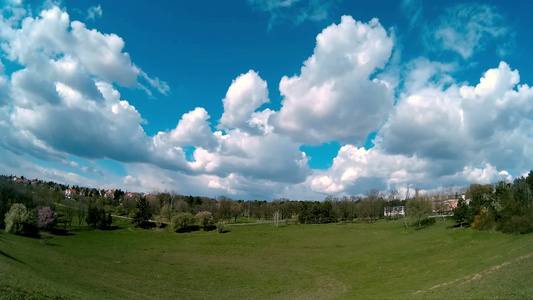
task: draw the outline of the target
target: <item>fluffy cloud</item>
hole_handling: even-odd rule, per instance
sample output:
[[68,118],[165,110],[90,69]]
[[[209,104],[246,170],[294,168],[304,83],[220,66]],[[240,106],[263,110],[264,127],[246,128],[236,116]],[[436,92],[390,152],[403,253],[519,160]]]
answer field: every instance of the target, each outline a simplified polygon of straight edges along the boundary
[[[141,127],[146,122],[137,109],[121,97],[117,85],[144,89],[150,96],[153,90],[168,95],[170,86],[157,78],[149,76],[133,63],[124,49],[124,40],[113,34],[103,34],[77,21],[70,21],[69,15],[55,6],[35,17],[0,19],[0,35],[4,57],[21,67],[6,76],[0,63],[0,153],[2,170],[51,180],[102,187],[118,184],[133,190],[176,190],[181,193],[215,196],[225,194],[246,198],[270,199],[280,197],[319,199],[321,194],[359,194],[373,188],[402,188],[412,184],[425,189],[476,182],[485,183],[511,179],[511,174],[524,174],[533,163],[533,91],[528,85],[520,84],[520,74],[504,62],[486,72],[476,85],[455,82],[453,75],[459,65],[420,58],[403,65],[395,65],[402,82],[391,84],[381,72],[389,62],[395,38],[375,19],[363,24],[346,15],[341,21],[326,28],[317,36],[314,52],[304,63],[299,75],[281,78],[279,88],[283,101],[279,111],[261,107],[270,102],[267,84],[256,71],[251,70],[235,78],[222,101],[224,110],[218,124],[210,124],[211,116],[203,107],[197,107],[177,118],[176,128],[150,136]],[[470,9],[463,15],[478,26],[467,27],[468,43],[450,49],[467,58],[484,47],[487,39],[501,36],[488,25],[497,24],[498,17],[483,21],[476,16],[495,12],[485,7],[481,11]],[[307,157],[299,148],[304,144],[318,144],[335,140],[342,145],[328,170],[310,170]],[[97,159],[111,159],[125,164],[128,176],[111,175],[92,167]],[[49,170],[27,161],[29,156],[60,165]],[[376,132],[375,148],[367,149],[358,146],[372,132]],[[298,0],[266,3],[273,9],[296,5]],[[70,155],[87,159],[88,164],[73,162]],[[436,36],[440,43],[451,43],[446,34]],[[87,179],[84,172],[101,179]]]
[[135,177],[131,175],[128,175],[124,177],[122,181],[125,185],[131,185],[136,186],[140,185],[140,180]]
[[137,80],[142,71],[132,63],[129,54],[123,51],[124,41],[115,34],[103,34],[96,30],[90,30],[82,23],[78,21],[70,21],[69,15],[54,5],[51,9],[43,10],[37,18],[27,17],[19,24],[3,19],[0,23],[0,37],[5,41],[2,45],[2,49],[9,59],[29,68],[33,66],[37,68],[54,58],[64,56],[76,61],[80,66],[91,74],[109,82],[115,82],[125,86],[134,86],[138,84]]
[[[11,74],[11,81],[2,82],[7,101],[2,109],[7,113],[0,116],[6,130],[3,141],[4,147],[18,153],[27,153],[40,158],[63,160],[70,154],[91,159],[110,158],[122,161],[137,161],[167,164],[166,159],[173,158],[170,154],[179,153],[179,149],[171,149],[161,154],[141,126],[145,121],[134,107],[122,99],[112,83],[136,86],[138,78],[151,79],[147,75],[132,63],[127,53],[122,52],[124,43],[120,37],[101,33],[95,30],[88,30],[84,24],[76,21],[70,22],[69,15],[55,6],[47,10],[43,10],[37,18],[27,17],[21,22],[0,19],[2,48],[7,58],[19,64],[21,68]],[[171,161],[170,166],[186,168],[184,154]],[[165,84],[152,78],[156,89],[165,89]]]
[[425,189],[456,185],[462,186],[474,182],[486,184],[504,180],[512,180],[509,170],[523,175],[533,163],[532,154],[533,140],[532,136],[533,90],[526,84],[521,85],[518,71],[510,68],[504,61],[496,68],[487,70],[476,86],[450,83],[450,77],[446,73],[447,67],[426,61],[418,61],[412,70],[414,74],[427,74],[419,77],[423,82],[412,81],[405,90],[413,92],[403,94],[386,124],[382,127],[374,141],[376,147],[369,149],[348,145],[341,147],[330,169],[315,172],[305,183],[314,191],[327,194],[363,192],[370,187],[376,187],[381,189],[406,187],[412,185]]
[[296,183],[304,181],[310,171],[307,164],[307,158],[305,154],[299,150],[299,145],[292,142],[288,137],[276,134],[256,135],[251,134],[238,130],[234,130],[224,134],[219,134],[219,139],[220,145],[217,152],[210,152],[198,147],[194,152],[195,162],[191,164],[194,169],[216,174],[220,176],[225,177],[233,173],[252,178],[263,179],[278,182],[285,182]]
[[385,189],[392,186],[399,186],[412,183],[418,179],[424,178],[428,165],[426,161],[420,159],[415,156],[411,157],[400,155],[389,155],[375,148],[367,150],[363,147],[359,148],[352,145],[346,145],[340,149],[330,169],[317,174],[309,181],[311,189],[317,192],[329,194],[335,194],[340,192],[357,193],[365,192],[372,187],[376,188]]
[[531,160],[526,156],[533,141],[528,128],[533,107],[532,89],[526,85],[518,85],[519,79],[518,71],[512,71],[506,63],[502,62],[498,68],[488,70],[476,86],[453,84],[446,88],[429,84],[415,93],[403,96],[390,118],[378,135],[379,146],[391,153],[410,155],[415,154],[421,157],[448,160],[450,169],[448,172],[461,168],[463,164],[469,162],[479,166],[489,162],[499,168],[515,168],[521,165],[531,165]]
[[388,154],[377,148],[368,149],[360,148],[350,145],[346,145],[341,148],[330,169],[323,171],[317,172],[304,183],[317,193],[328,194],[362,194],[374,187],[383,190],[390,189],[405,190],[409,185],[428,191],[450,186],[461,186],[473,182],[484,184],[493,183],[502,180],[511,180],[512,176],[505,170],[499,170],[488,162],[482,167],[465,166],[447,174],[437,174],[434,169],[439,169],[438,160],[434,160],[399,154]]
[[352,17],[343,16],[340,24],[327,27],[317,37],[317,43],[313,55],[305,61],[299,76],[283,77],[279,85],[281,94],[284,98],[281,110],[271,117],[276,130],[288,134],[296,141],[309,144],[319,144],[333,140],[354,143],[365,139],[369,133],[378,129],[385,120],[394,102],[393,92],[387,82],[371,77],[379,68],[383,68],[389,59],[393,45],[393,39],[375,18],[367,24],[355,21]]
[[[210,116],[204,108],[198,107],[193,110],[183,115],[176,128],[170,132],[170,142],[178,146],[196,146],[211,149],[215,148],[218,142],[215,136],[212,132],[208,120]],[[159,133],[156,139],[163,136],[163,133]]]
[[224,111],[220,120],[220,127],[231,128],[244,128],[249,127],[247,123],[253,112],[262,105],[269,102],[267,84],[255,71],[251,70],[244,74],[242,74],[234,80],[228,90],[225,98],[223,99]]

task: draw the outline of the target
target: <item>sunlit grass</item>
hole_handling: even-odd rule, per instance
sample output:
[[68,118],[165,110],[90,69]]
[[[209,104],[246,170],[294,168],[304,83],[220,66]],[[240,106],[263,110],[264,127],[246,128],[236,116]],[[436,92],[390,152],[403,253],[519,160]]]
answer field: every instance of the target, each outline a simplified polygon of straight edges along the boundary
[[206,299],[283,299],[386,298],[518,298],[533,294],[533,237],[507,235],[496,232],[481,232],[463,228],[447,229],[450,224],[440,222],[435,226],[421,230],[407,229],[402,221],[383,221],[371,224],[285,225],[277,227],[272,224],[248,226],[229,226],[230,233],[220,234],[216,231],[178,234],[161,229],[143,230],[131,227],[127,220],[115,220],[122,229],[111,231],[90,230],[85,228],[70,228],[70,236],[52,236],[48,242],[0,233],[0,294],[7,298],[42,298],[51,297],[97,299],[151,298]]

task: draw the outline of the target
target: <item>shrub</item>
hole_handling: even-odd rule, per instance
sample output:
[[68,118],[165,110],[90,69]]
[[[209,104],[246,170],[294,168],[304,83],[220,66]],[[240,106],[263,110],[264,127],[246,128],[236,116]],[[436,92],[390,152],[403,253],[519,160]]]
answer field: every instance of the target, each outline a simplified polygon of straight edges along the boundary
[[530,233],[533,232],[533,213],[522,216],[513,216],[507,220],[503,220],[498,224],[499,229],[505,233],[520,234]]
[[422,219],[420,223],[422,227],[428,226],[436,224],[436,218],[428,218],[426,219]]
[[194,225],[195,225],[196,221],[195,217],[191,213],[185,212],[187,213],[180,213],[171,218],[171,227],[173,231],[179,232],[183,232],[191,230]]
[[225,232],[226,223],[222,221],[218,221],[216,224],[216,227],[219,233],[221,233]]
[[52,230],[56,223],[57,219],[57,213],[56,213],[48,206],[46,206],[39,209],[38,214],[38,223],[39,227],[48,230]]
[[115,210],[115,214],[119,216],[123,216],[127,215],[127,212],[123,205],[119,205],[117,206],[116,206]]
[[471,227],[480,230],[489,230],[493,229],[495,224],[494,220],[490,215],[489,210],[486,208],[482,208],[479,213],[479,214],[475,215],[474,220],[471,224]]
[[198,212],[196,215],[197,224],[205,230],[206,230],[213,226],[214,224],[214,219],[211,212],[207,211],[200,211],[202,212]]
[[37,235],[38,232],[36,224],[34,215],[28,210],[24,204],[16,203],[11,206],[9,211],[5,214],[5,218],[6,232],[22,235],[32,236]]

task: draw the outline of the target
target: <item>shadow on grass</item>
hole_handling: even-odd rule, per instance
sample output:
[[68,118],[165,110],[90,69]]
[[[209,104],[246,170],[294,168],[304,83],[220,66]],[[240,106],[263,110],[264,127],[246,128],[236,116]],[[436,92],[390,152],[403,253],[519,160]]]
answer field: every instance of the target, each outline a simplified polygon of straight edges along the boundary
[[154,222],[143,222],[141,223],[136,225],[136,227],[138,227],[144,229],[152,229],[157,227],[157,224]]
[[8,254],[1,250],[0,251],[0,255],[4,256],[10,259],[20,263],[25,264],[24,262]]
[[176,231],[178,233],[184,233],[198,231],[200,230],[200,226],[195,225],[193,226],[188,226],[184,228],[181,228]]
[[202,229],[207,232],[209,231],[212,231],[217,229],[216,226],[212,225],[214,226],[207,226]]
[[55,228],[50,232],[54,235],[59,236],[70,236],[74,235],[74,234],[65,229],[61,228]]
[[[203,227],[196,225],[192,225],[194,226],[189,226],[185,228],[181,228],[176,231],[178,233],[186,233],[200,231],[208,232],[213,231],[217,229],[216,226],[211,226]],[[220,233],[225,233],[230,232],[230,231],[225,229]]]
[[465,228],[470,227],[468,223],[456,224],[458,223],[454,224],[449,226],[447,226],[447,229],[461,228]]
[[113,231],[121,229],[123,229],[119,226],[111,226],[103,230],[108,231]]

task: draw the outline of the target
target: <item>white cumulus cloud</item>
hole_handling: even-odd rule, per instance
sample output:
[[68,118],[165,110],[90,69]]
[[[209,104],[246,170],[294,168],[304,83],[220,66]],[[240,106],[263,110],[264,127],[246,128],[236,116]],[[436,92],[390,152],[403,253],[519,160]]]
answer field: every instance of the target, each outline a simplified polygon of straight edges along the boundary
[[375,18],[368,23],[356,22],[351,16],[343,16],[340,24],[327,27],[316,37],[317,43],[313,55],[306,60],[299,76],[282,77],[279,87],[283,98],[282,107],[279,112],[271,117],[276,130],[289,135],[296,141],[309,144],[319,144],[330,141],[350,142],[355,143],[365,139],[369,133],[378,129],[385,120],[394,103],[393,92],[387,82],[371,77],[377,70],[384,67],[388,61],[393,47],[393,39]]

